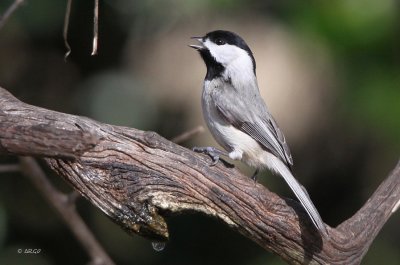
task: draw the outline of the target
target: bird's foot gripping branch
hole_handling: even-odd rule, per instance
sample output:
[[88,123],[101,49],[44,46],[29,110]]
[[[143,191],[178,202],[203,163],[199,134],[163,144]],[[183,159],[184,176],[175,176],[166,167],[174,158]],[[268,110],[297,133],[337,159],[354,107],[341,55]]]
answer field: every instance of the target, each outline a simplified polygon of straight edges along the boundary
[[293,200],[282,198],[243,175],[234,168],[226,168],[220,163],[213,167],[209,167],[209,158],[168,141],[155,133],[105,124],[86,118],[52,111],[26,104],[18,100],[4,89],[0,87],[0,154],[9,155],[32,156],[45,159],[48,165],[91,202],[127,231],[141,235],[157,241],[167,241],[169,236],[164,214],[181,212],[187,210],[200,212],[220,219],[232,228],[254,241],[264,248],[280,256],[291,264],[359,264],[374,239],[384,224],[394,212],[400,200],[400,165],[397,165],[360,210],[336,228],[327,227],[328,235],[322,237],[314,227],[300,204]]

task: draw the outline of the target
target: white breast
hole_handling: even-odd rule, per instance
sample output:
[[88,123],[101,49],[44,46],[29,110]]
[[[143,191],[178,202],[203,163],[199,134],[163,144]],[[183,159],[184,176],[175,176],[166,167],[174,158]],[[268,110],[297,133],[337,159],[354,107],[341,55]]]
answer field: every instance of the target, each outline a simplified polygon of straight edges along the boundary
[[250,166],[257,168],[263,168],[267,166],[269,158],[268,153],[263,149],[261,147],[257,141],[245,133],[239,130],[230,124],[224,119],[221,116],[218,112],[212,100],[210,91],[207,90],[212,88],[213,84],[209,81],[206,81],[204,85],[202,103],[203,113],[206,124],[217,142],[226,150],[230,153],[230,158],[234,159],[241,160]]

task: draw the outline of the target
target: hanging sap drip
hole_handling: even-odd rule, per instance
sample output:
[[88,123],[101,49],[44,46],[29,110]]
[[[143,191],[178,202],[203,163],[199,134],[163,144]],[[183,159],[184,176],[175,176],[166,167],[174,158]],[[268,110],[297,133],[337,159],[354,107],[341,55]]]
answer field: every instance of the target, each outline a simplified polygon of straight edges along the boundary
[[164,242],[152,242],[152,246],[154,250],[158,252],[164,250],[164,249],[166,245],[166,243]]

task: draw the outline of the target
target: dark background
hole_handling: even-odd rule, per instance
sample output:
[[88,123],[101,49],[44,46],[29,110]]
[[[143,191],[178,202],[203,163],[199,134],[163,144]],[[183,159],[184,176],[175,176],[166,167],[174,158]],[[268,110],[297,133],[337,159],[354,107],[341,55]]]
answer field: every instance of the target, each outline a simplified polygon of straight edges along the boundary
[[[109,0],[100,2],[100,20],[99,55],[91,57],[93,1],[73,1],[68,34],[72,52],[66,63],[63,59],[65,50],[62,34],[66,1],[26,0],[0,31],[0,85],[25,102],[54,110],[85,116],[108,123],[155,131],[168,139],[203,123],[200,108],[201,83],[205,73],[205,68],[198,55],[186,46],[192,42],[189,38],[216,29],[232,30],[243,36],[255,54],[260,90],[288,139],[295,162],[294,173],[306,187],[326,223],[334,227],[351,216],[361,207],[394,166],[399,158],[400,142],[400,15],[398,2],[393,0],[341,0],[325,4],[322,0],[301,4],[296,1],[228,0],[188,1],[179,0],[157,1]],[[266,252],[253,242],[237,234],[218,221],[198,214],[176,216],[168,219],[171,239],[163,251],[155,252],[148,241],[136,236],[128,235],[84,199],[79,199],[78,210],[98,239],[117,264],[247,264],[285,264],[279,258]],[[0,264],[87,264],[88,256],[51,208],[29,181],[18,174],[0,174]],[[400,247],[399,216],[398,212],[389,221],[375,240],[362,264],[400,264]],[[273,191],[286,196],[293,196],[281,179],[266,173],[259,180]],[[207,131],[184,145],[215,145]],[[52,182],[64,191],[72,190],[59,177],[47,170]],[[39,255],[18,255],[17,248],[41,248]],[[11,4],[12,0],[3,0],[0,4],[0,15]],[[14,157],[0,157],[0,164],[17,162]],[[251,171],[243,165],[238,164],[249,175]]]

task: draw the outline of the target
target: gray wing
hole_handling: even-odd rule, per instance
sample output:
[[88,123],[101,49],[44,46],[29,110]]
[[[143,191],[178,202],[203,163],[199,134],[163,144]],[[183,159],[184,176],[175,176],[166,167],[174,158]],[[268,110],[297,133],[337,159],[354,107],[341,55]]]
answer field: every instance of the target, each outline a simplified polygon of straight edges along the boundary
[[223,92],[213,97],[216,108],[222,117],[235,127],[249,135],[261,145],[265,149],[279,158],[290,168],[293,164],[292,157],[284,136],[277,125],[275,121],[268,111],[264,102],[258,92],[248,103],[243,101],[243,97],[248,95],[238,96],[233,93],[223,93]]

